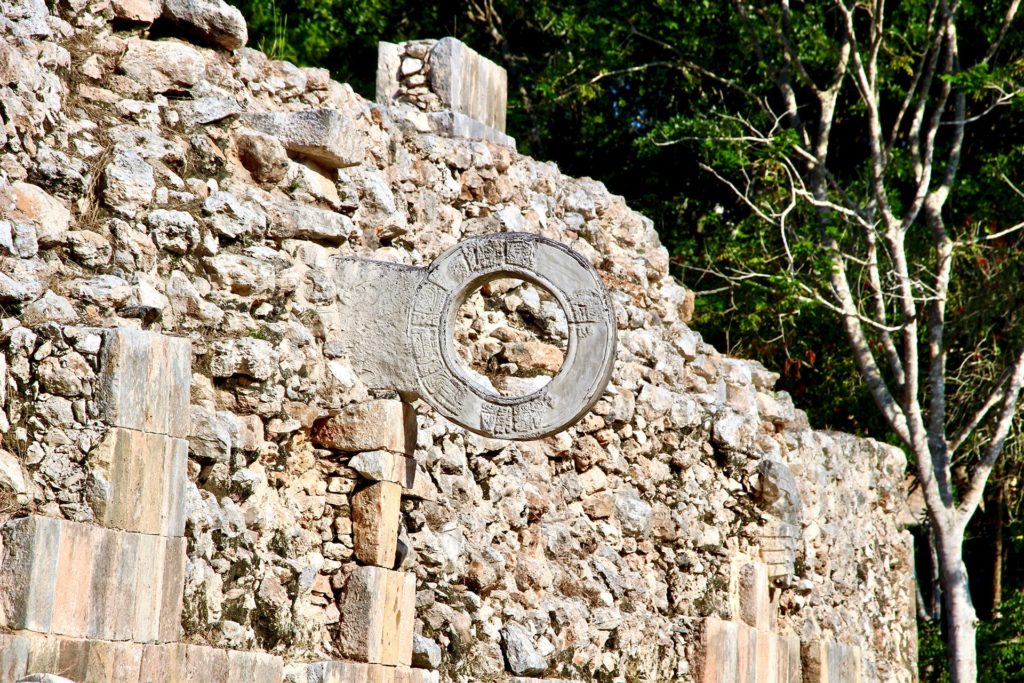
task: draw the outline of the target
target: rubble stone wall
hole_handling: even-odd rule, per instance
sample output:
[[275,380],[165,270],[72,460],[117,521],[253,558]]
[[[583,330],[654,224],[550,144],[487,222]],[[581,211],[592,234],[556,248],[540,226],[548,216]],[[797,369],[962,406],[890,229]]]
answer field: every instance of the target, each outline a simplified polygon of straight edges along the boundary
[[[763,366],[722,356],[688,326],[693,297],[673,281],[652,223],[594,180],[565,177],[554,165],[517,154],[512,145],[440,135],[398,108],[369,102],[319,69],[300,68],[247,48],[242,16],[218,0],[15,0],[0,7],[0,681],[40,666],[80,672],[79,680],[258,680],[329,681],[514,681],[538,679],[585,681],[913,681],[916,668],[913,573],[910,534],[899,526],[905,459],[899,450],[873,441],[814,430]],[[592,411],[570,430],[540,440],[516,442],[476,436],[435,415],[425,403],[365,387],[343,342],[333,257],[348,255],[423,267],[465,237],[505,231],[539,234],[575,249],[600,272],[614,303],[620,345],[611,384]],[[501,367],[558,367],[561,352],[551,344],[523,340],[524,330],[549,327],[546,303],[528,290],[504,289],[463,323],[469,357],[488,359],[501,344],[518,344]],[[131,585],[151,603],[150,618],[116,624],[101,605]],[[138,542],[162,547],[143,555],[158,584],[139,588]],[[26,566],[51,561],[52,585],[19,579]],[[50,605],[50,622],[31,621],[27,605]],[[89,601],[72,588],[88,568]],[[79,597],[51,605],[46,589]],[[120,575],[103,547],[128,564]],[[122,344],[143,332],[149,343]]]

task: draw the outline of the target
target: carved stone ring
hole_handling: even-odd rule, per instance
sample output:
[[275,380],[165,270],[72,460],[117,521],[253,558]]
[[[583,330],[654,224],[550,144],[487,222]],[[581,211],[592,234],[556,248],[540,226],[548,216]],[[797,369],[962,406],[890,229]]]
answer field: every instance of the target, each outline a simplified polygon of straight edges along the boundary
[[[583,416],[601,396],[612,374],[616,342],[616,325],[610,300],[598,274],[579,254],[556,242],[530,234],[506,233],[467,239],[446,252],[425,269],[358,259],[339,259],[336,273],[342,317],[342,338],[359,377],[372,389],[394,389],[420,398],[453,422],[484,436],[522,440],[539,438],[565,429]],[[453,344],[453,332],[460,307],[480,285],[499,278],[518,278],[550,291],[567,316],[569,339],[564,361],[558,374],[542,389],[521,397],[505,397],[475,381],[458,360]],[[396,363],[394,353],[400,353],[410,363]],[[402,338],[394,344],[395,332]]]

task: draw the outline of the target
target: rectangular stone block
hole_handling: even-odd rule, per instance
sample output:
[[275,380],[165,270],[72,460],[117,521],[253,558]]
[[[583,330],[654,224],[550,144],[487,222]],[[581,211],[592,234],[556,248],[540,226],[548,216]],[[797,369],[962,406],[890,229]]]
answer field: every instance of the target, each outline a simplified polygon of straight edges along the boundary
[[401,486],[397,483],[382,481],[363,488],[351,496],[351,512],[353,528],[353,546],[356,559],[363,563],[386,568],[394,568],[400,520]]
[[397,483],[402,486],[402,495],[432,501],[437,499],[437,489],[427,473],[414,459],[383,450],[356,453],[349,461],[349,467],[357,471],[363,478],[373,481],[384,481]]
[[56,634],[77,637],[87,637],[89,630],[92,605],[92,585],[93,573],[99,559],[98,551],[103,543],[103,529],[91,525],[65,521],[60,521],[62,526],[57,567],[57,576],[53,597],[54,604],[51,631]]
[[186,645],[178,643],[169,644],[147,644],[142,646],[143,649],[138,683],[161,683],[165,681],[183,681],[185,677],[185,659]]
[[127,642],[114,642],[103,640],[90,640],[87,657],[87,671],[82,683],[136,683],[139,679],[143,649],[143,645]]
[[[404,667],[397,667],[395,671],[395,683],[440,683],[440,673],[437,671],[432,671],[423,669]],[[513,683],[517,680],[526,681],[529,679],[512,679]]]
[[10,520],[0,527],[0,625],[9,629],[25,629],[38,632],[49,632],[52,623],[53,607],[62,527],[60,521],[36,515]]
[[794,634],[788,634],[781,637],[779,655],[780,662],[779,666],[780,672],[779,683],[802,683],[803,678],[801,664],[801,648],[799,637]]
[[703,661],[699,669],[701,673],[700,683],[733,683],[744,680],[740,677],[739,624],[714,618],[706,618],[703,622],[702,645]]
[[61,675],[75,681],[84,681],[88,677],[90,641],[77,638],[58,638],[58,651],[57,668],[44,670],[43,672],[59,671]]
[[366,566],[358,568],[350,575],[341,600],[338,646],[344,656],[366,663],[409,666],[411,662],[413,623],[415,604],[415,576],[410,573],[392,571],[378,567]]
[[183,438],[188,438],[188,410],[191,375],[191,348],[188,340],[171,338],[163,335],[124,328],[115,328],[105,332],[100,359],[100,388],[98,400],[103,418],[109,425]]
[[161,587],[160,617],[158,637],[161,642],[178,641],[181,635],[181,615],[183,607],[183,599],[187,546],[184,537],[161,539],[164,547],[163,577]]
[[507,74],[504,68],[485,58],[455,38],[447,37],[438,41],[432,48],[427,58],[431,90],[440,98],[442,108],[466,115],[500,132],[504,132],[506,127],[507,91]]
[[185,675],[182,680],[191,683],[210,683],[216,681],[223,681],[228,678],[229,668],[228,651],[223,649],[196,645],[185,645]]
[[283,675],[283,661],[281,657],[259,652],[250,652],[230,650],[228,654],[228,674],[227,683],[280,683]]
[[765,631],[770,631],[773,627],[771,615],[771,605],[768,572],[768,567],[763,563],[742,561],[733,564],[733,581],[735,588],[734,599],[735,615],[741,621],[752,627]]
[[149,535],[139,535],[138,556],[135,580],[135,603],[132,633],[132,639],[139,643],[158,642],[160,634],[160,616],[163,599],[163,580],[165,572],[165,538]]
[[375,399],[347,406],[338,414],[314,422],[311,434],[314,443],[322,447],[349,452],[385,450],[404,455],[413,455],[416,441],[416,413],[409,404],[395,399]]
[[365,146],[364,137],[348,114],[332,109],[315,109],[295,112],[274,112],[250,114],[244,117],[246,123],[260,132],[277,137],[288,151],[305,156],[328,168],[342,168],[359,164],[365,156]]
[[88,592],[89,613],[84,636],[91,638],[99,638],[115,640],[113,617],[123,609],[123,599],[125,588],[132,589],[131,584],[118,584],[125,534],[113,530],[106,533],[94,534],[95,548],[95,566],[91,573],[91,580]]
[[90,453],[88,459],[91,468],[109,483],[107,496],[101,501],[94,497],[92,503],[97,522],[103,526],[128,531],[169,536],[181,536],[184,530],[184,483],[187,478],[187,460],[188,444],[187,440],[122,428],[112,428]]
[[801,663],[803,683],[860,683],[862,667],[860,649],[856,647],[832,642],[810,641],[801,644]]
[[60,644],[62,639],[58,636],[26,632],[22,632],[28,642],[28,656],[27,673],[54,671],[59,670],[60,650]]
[[29,641],[25,636],[7,633],[9,634],[0,634],[0,681],[16,681],[27,673],[29,654]]

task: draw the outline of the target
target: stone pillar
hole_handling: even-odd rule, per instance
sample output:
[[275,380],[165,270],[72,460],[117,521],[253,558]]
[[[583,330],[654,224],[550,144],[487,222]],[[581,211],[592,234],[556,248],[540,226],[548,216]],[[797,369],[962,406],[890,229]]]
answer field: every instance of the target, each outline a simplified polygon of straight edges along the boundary
[[448,136],[488,141],[515,148],[515,140],[505,134],[507,87],[507,75],[505,70],[454,38],[448,37],[438,40],[417,40],[396,44],[384,42],[379,44],[376,99],[380,103],[387,106],[402,105],[421,112],[421,116],[408,116],[423,130]]
[[89,524],[36,515],[12,519],[0,527],[0,626],[11,632],[0,634],[0,681],[12,681],[28,673],[58,673],[75,681],[141,683],[148,681],[226,680],[230,682],[278,683],[282,676],[282,658],[255,652],[235,652],[180,643],[186,555],[184,501],[190,421],[191,347],[190,342],[153,333],[118,328],[105,331],[96,401],[107,435],[86,455],[95,523]]

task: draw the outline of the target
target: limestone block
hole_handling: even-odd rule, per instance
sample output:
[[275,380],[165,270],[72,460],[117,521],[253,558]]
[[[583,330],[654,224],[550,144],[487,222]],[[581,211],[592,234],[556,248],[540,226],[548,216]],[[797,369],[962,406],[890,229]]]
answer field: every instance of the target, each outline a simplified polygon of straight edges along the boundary
[[361,662],[392,665],[410,665],[412,656],[413,622],[415,607],[415,574],[398,572],[376,567],[364,566],[356,569],[349,578],[339,605],[341,616],[339,628],[338,646],[343,655]]
[[53,671],[59,671],[60,645],[62,640],[59,636],[22,632],[22,635],[28,640],[28,654],[27,673]]
[[[108,550],[104,530],[91,525],[63,521],[58,558],[51,631],[56,634],[78,637],[85,637],[90,632],[90,622],[94,620],[93,612],[101,606],[94,604],[92,591],[94,570],[103,570],[100,553]],[[97,576],[97,582],[101,582],[103,577]]]
[[9,629],[26,629],[39,632],[48,632],[51,626],[61,532],[61,523],[57,520],[33,515],[9,521],[0,528],[0,625]]
[[357,165],[362,162],[366,152],[364,137],[348,114],[334,109],[316,109],[296,112],[272,112],[251,114],[245,117],[246,124],[265,134],[278,137],[288,151],[305,156],[329,168],[342,168]]
[[[96,565],[91,572],[91,580],[88,593],[89,609],[88,620],[83,635],[92,638],[104,638],[112,640],[126,640],[131,638],[131,621],[123,617],[134,604],[134,593],[126,588],[132,588],[137,558],[137,536],[116,532],[92,533],[94,540],[97,544],[94,554]],[[131,556],[125,559],[126,542]],[[57,605],[58,611],[63,606]]]
[[426,471],[412,458],[381,450],[360,453],[352,457],[348,465],[366,479],[373,481],[383,481],[401,484],[403,495],[410,497],[433,501],[437,499],[437,488]]
[[186,645],[178,643],[170,644],[147,644],[142,646],[142,656],[138,683],[161,683],[165,681],[183,681],[185,676],[185,661]]
[[823,641],[802,642],[801,651],[802,679],[803,683],[860,683],[862,668],[861,653],[858,647]]
[[397,94],[399,85],[398,76],[401,60],[400,48],[397,44],[381,41],[378,45],[378,55],[375,98],[378,104],[391,105],[393,97]]
[[135,643],[121,642],[114,642],[103,640],[90,640],[87,652],[86,674],[81,683],[134,683],[139,680],[143,650],[143,646]]
[[228,654],[228,672],[227,683],[280,683],[283,675],[283,661],[281,657],[259,652],[250,652],[231,650]]
[[787,634],[779,637],[779,647],[778,652],[779,662],[778,666],[779,672],[778,683],[802,683],[801,652],[801,646],[798,635],[792,634]]
[[187,553],[186,541],[184,537],[161,539],[164,549],[163,576],[161,588],[160,616],[158,637],[161,642],[177,641],[181,635],[181,614],[183,607],[185,568]]
[[0,634],[0,681],[15,681],[27,673],[29,653],[29,641],[25,636],[7,633],[8,634]]
[[[45,672],[58,672],[66,678],[76,681],[85,681],[88,675],[90,659],[89,659],[90,641],[76,638],[57,638],[58,646],[57,667],[41,670]],[[30,672],[34,670],[30,668]]]
[[89,456],[89,461],[94,470],[94,476],[101,476],[109,485],[105,490],[105,500],[91,500],[98,524],[127,531],[170,536],[182,536],[184,529],[184,486],[187,479],[187,464],[188,442],[184,440],[121,428],[112,428]]
[[284,680],[291,683],[440,683],[440,676],[439,672],[400,666],[396,667],[347,661],[335,660],[304,664],[292,663],[285,668]]
[[223,649],[189,644],[185,646],[185,675],[183,680],[192,683],[209,683],[213,681],[226,681],[229,673],[229,664],[228,651]]
[[431,90],[440,98],[443,108],[466,115],[500,132],[504,132],[506,123],[507,75],[505,69],[485,58],[455,38],[448,37],[440,40],[434,45],[428,56],[430,82]]
[[400,520],[401,485],[391,482],[378,482],[353,494],[351,501],[351,513],[353,525],[353,546],[356,559],[363,563],[386,568],[394,568]]
[[413,454],[416,441],[416,414],[409,404],[393,399],[376,399],[348,406],[336,415],[319,420],[313,425],[312,440],[318,446],[349,452],[384,450],[407,455]]
[[740,678],[739,663],[739,641],[738,632],[741,626],[733,622],[727,622],[713,618],[706,618],[703,623],[702,646],[704,655],[701,669],[701,683],[731,683],[745,678]]
[[160,633],[160,614],[163,601],[164,556],[166,547],[163,539],[157,536],[139,534],[138,559],[134,586],[136,602],[134,608],[132,639],[137,642],[158,642]]
[[146,332],[115,327],[105,333],[101,357],[101,389],[98,398],[102,416],[110,425],[181,438],[189,438],[189,397],[191,378],[191,345],[187,340]]
[[436,134],[448,137],[485,141],[516,149],[516,139],[473,118],[458,112],[450,111],[443,112],[430,112],[426,117],[430,130]]
[[735,588],[734,601],[734,613],[739,620],[752,627],[765,631],[771,631],[773,626],[767,565],[759,562],[748,562],[742,561],[733,564],[733,580]]

